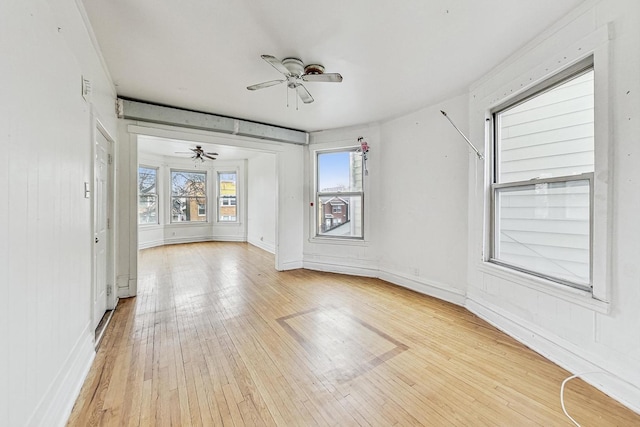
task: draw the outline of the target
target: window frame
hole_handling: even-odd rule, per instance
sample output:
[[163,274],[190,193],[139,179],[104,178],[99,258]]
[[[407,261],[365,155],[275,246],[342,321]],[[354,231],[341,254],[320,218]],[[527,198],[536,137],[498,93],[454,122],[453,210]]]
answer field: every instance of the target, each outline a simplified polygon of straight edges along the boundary
[[[208,212],[204,215],[205,219],[204,221],[196,221],[192,220],[186,221],[174,221],[172,210],[174,198],[181,198],[196,199],[196,204],[201,205],[197,202],[197,198],[204,197],[204,205],[207,206],[209,197],[208,192],[208,175],[206,170],[194,170],[178,168],[171,168],[169,171],[169,224],[178,224],[182,225],[193,224],[204,224],[209,223]],[[173,191],[173,177],[175,173],[181,173],[179,172],[201,174],[205,176],[203,181],[204,187],[203,192],[204,196],[174,196]],[[197,217],[202,217],[197,211]],[[197,208],[198,212],[199,208]]]
[[[489,197],[489,222],[488,257],[487,261],[493,264],[583,291],[593,292],[594,286],[594,246],[595,216],[594,198],[596,146],[599,142],[595,130],[597,117],[595,113],[597,92],[595,88],[595,66],[593,56],[589,56],[571,66],[561,70],[538,84],[489,110],[491,125],[491,133],[490,138],[491,153]],[[542,184],[576,181],[585,180],[589,182],[589,283],[586,285],[524,268],[496,258],[498,228],[497,223],[497,190],[508,188],[524,188]],[[499,130],[500,122],[498,117],[500,113],[520,105],[565,83],[591,71],[594,73],[594,171],[573,175],[568,175],[545,178],[536,177],[532,179],[499,183],[500,156],[499,143]]]
[[319,156],[323,154],[337,153],[346,152],[359,154],[359,146],[344,147],[320,150],[316,150],[314,158],[315,172],[314,188],[315,192],[314,206],[319,205],[320,197],[337,197],[341,198],[360,197],[361,203],[360,221],[361,225],[361,236],[343,236],[324,234],[320,233],[321,222],[319,217],[321,216],[319,210],[320,206],[316,206],[314,210],[314,239],[332,239],[344,241],[365,241],[365,179],[364,166],[361,172],[362,176],[361,180],[362,186],[361,191],[339,191],[325,192],[319,191],[319,181],[320,175],[319,160]]
[[[150,166],[139,164],[137,170],[137,186],[138,192],[137,197],[138,209],[140,205],[140,197],[144,195],[145,196],[155,196],[156,212],[156,222],[146,222],[144,223],[140,222],[140,214],[138,213],[138,217],[137,221],[138,225],[142,227],[160,225],[160,206],[159,187],[158,189],[159,181],[159,168],[156,166]],[[154,183],[155,193],[146,193],[144,194],[140,193],[140,169],[155,170],[155,185]]]
[[[221,224],[236,224],[240,223],[240,213],[238,200],[239,196],[239,179],[240,175],[237,169],[232,170],[230,169],[220,169],[216,171],[216,196],[217,200],[216,207],[216,223]],[[221,174],[235,174],[235,197],[231,198],[223,198],[221,195]],[[224,218],[231,216],[221,214],[221,207],[230,207],[235,205],[236,212],[234,220]],[[230,202],[235,201],[235,204]]]

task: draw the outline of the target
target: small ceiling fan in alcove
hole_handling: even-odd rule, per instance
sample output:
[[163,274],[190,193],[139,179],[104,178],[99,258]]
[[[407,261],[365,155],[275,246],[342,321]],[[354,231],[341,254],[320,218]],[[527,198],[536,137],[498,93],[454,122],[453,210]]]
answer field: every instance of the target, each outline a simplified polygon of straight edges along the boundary
[[177,154],[190,154],[192,159],[195,161],[200,160],[201,162],[205,162],[205,158],[213,160],[217,158],[212,156],[217,156],[220,154],[213,152],[205,152],[199,144],[194,148],[189,148],[190,151],[182,152],[174,152]]
[[270,55],[261,55],[261,58],[271,65],[285,77],[284,79],[274,80],[248,86],[247,89],[252,91],[269,87],[285,83],[289,89],[295,89],[297,94],[302,101],[307,104],[312,103],[314,99],[306,88],[302,83],[305,82],[342,82],[343,78],[339,73],[325,73],[323,65],[317,64],[310,64],[305,66],[300,59],[291,57],[280,60]]

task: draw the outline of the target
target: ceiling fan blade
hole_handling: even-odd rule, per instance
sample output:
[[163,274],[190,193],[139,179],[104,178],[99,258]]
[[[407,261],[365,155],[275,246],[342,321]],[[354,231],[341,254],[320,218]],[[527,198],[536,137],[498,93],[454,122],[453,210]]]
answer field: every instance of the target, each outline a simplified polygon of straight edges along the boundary
[[265,88],[279,84],[284,82],[286,80],[272,80],[274,81],[269,81],[253,85],[247,87],[248,90],[255,90]]
[[173,152],[176,154],[192,154],[192,152]]
[[289,70],[284,66],[280,60],[270,55],[261,55],[261,58],[268,62],[270,64],[277,70],[284,75],[288,77],[290,74]]
[[296,90],[298,95],[300,98],[305,104],[312,103],[314,100],[310,93],[308,91],[303,85],[300,84],[296,86]]
[[208,158],[212,160],[216,160],[216,158],[211,156],[207,154],[203,154],[202,157],[204,157]]
[[205,153],[204,154],[215,156],[218,156],[219,155],[218,153],[210,152],[207,152]]
[[302,76],[303,81],[316,82],[342,82],[343,78],[339,73],[326,73],[322,74],[307,74]]

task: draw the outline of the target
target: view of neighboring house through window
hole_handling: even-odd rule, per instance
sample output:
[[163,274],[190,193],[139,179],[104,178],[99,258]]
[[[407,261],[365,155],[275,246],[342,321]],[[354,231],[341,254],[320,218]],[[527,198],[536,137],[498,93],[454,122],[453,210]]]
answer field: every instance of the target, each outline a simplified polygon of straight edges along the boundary
[[493,204],[492,261],[522,271],[586,290],[591,287],[591,236],[594,157],[594,75],[592,63],[584,63],[553,78],[528,97],[516,101],[494,111],[495,138],[494,145],[494,175],[492,187]]
[[158,224],[158,205],[157,182],[157,168],[142,167],[141,165],[138,172],[138,195],[139,199],[138,206],[138,224]]
[[206,172],[198,172],[171,170],[171,222],[203,222],[207,220],[206,211],[207,202],[206,187]]
[[218,216],[218,222],[235,222],[238,220],[237,215],[237,172],[218,172],[218,193],[219,197]]
[[317,218],[316,234],[320,236],[350,238],[363,238],[363,201],[364,197],[363,184],[363,172],[362,155],[354,148],[337,151],[317,152],[317,180],[316,184]]

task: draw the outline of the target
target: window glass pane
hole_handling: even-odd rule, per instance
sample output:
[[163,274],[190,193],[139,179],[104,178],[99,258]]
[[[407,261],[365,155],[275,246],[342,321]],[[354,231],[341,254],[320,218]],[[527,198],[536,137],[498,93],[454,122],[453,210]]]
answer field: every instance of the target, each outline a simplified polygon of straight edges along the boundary
[[524,181],[532,179],[574,175],[594,171],[594,74],[591,70],[506,110],[496,113],[497,159],[497,183]]
[[218,175],[219,196],[218,221],[223,222],[237,222],[237,172],[219,172]]
[[138,217],[138,224],[158,224],[157,207],[157,169],[144,167],[139,167],[138,176],[138,192],[139,196]]
[[[207,220],[206,215],[206,172],[171,171],[171,222],[204,222]],[[204,215],[200,214],[202,205],[205,207]]]
[[324,195],[318,197],[318,235],[325,236],[358,237],[362,237],[362,231],[363,227],[362,220],[362,196],[352,196],[344,197],[337,194],[333,196]]
[[139,197],[138,215],[139,219],[139,224],[158,224],[157,209],[157,197],[155,194],[147,195],[141,194]]
[[564,182],[496,189],[496,199],[495,238],[494,257],[498,260],[520,268],[547,276],[587,286],[590,282],[590,195],[589,180],[576,180]]
[[157,169],[152,168],[140,167],[139,170],[139,194],[156,194],[157,192],[156,188],[157,176]]
[[362,154],[350,149],[349,151],[319,153],[317,158],[318,176],[318,180],[317,187],[319,192],[360,192],[363,188],[362,180],[363,182]]

